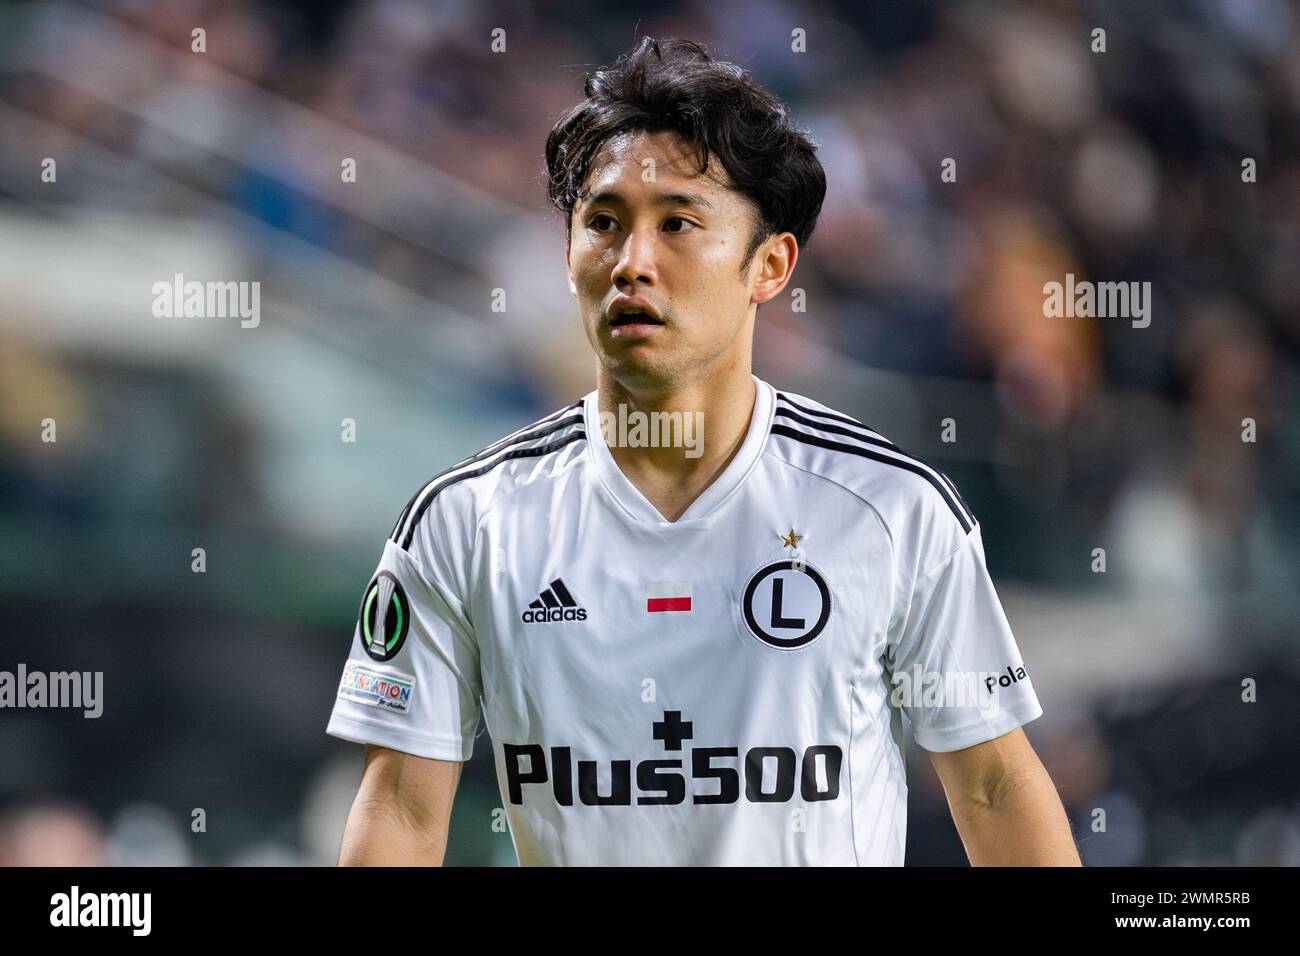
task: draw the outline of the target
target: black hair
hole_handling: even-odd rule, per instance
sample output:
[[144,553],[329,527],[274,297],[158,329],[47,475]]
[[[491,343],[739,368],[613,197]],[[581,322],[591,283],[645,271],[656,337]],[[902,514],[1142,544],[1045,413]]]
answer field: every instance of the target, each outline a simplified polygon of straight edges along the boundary
[[548,136],[545,149],[548,199],[565,217],[566,241],[571,241],[572,211],[580,200],[591,162],[609,138],[628,132],[674,132],[695,147],[700,173],[707,172],[710,153],[716,156],[730,178],[729,186],[750,200],[757,211],[755,230],[743,260],[742,273],[760,244],[773,233],[791,232],[801,248],[810,240],[827,190],[824,170],[816,154],[817,144],[793,123],[782,101],[756,84],[747,72],[731,63],[713,59],[703,45],[690,40],[642,38],[614,63],[587,74],[583,100],[561,115]]

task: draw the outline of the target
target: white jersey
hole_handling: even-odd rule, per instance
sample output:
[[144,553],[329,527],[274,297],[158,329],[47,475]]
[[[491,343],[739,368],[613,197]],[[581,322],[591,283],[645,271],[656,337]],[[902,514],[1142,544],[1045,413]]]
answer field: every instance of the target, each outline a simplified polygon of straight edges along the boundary
[[932,751],[954,751],[1003,735],[1042,712],[985,565],[979,526],[950,480],[856,420],[758,380],[748,437],[728,466],[675,523],[666,521],[621,472],[605,441],[595,392],[438,475],[417,493],[400,517],[365,594],[328,733],[429,758],[466,761],[474,748],[481,700],[513,843],[522,865],[901,865],[905,856],[906,788],[901,715],[907,713],[919,745]]

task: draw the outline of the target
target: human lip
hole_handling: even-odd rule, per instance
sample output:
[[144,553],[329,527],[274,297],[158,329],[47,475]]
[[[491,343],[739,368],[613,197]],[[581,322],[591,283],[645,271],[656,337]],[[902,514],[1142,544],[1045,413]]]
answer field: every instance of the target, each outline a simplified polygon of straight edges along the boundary
[[612,330],[632,326],[660,326],[664,324],[658,309],[642,296],[620,296],[615,298],[607,309],[607,321]]
[[658,310],[644,298],[637,296],[620,296],[611,303],[607,310],[607,324],[611,338],[626,342],[643,340],[657,334],[665,325]]

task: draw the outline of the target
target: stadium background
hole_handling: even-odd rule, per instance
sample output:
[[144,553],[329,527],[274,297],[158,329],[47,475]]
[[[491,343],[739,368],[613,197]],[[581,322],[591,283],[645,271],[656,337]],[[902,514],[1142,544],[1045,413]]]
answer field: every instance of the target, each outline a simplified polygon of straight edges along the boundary
[[[1281,0],[1168,2],[647,2],[619,12],[595,3],[0,3],[0,669],[103,670],[104,716],[90,721],[71,711],[0,711],[0,863],[332,864],[362,750],[323,734],[361,594],[397,512],[428,475],[591,388],[594,367],[563,280],[563,226],[545,203],[540,148],[554,117],[578,97],[583,69],[612,60],[641,33],[699,39],[780,95],[821,146],[829,200],[791,286],[807,290],[808,311],[792,312],[790,290],[758,312],[757,374],[850,412],[950,473],[983,525],[988,562],[1047,713],[1027,730],[1060,790],[1089,865],[1300,863],[1300,395],[1300,9]],[[513,864],[509,837],[489,826],[499,799],[485,735],[457,794],[447,862]],[[151,286],[173,277],[262,282],[261,321],[153,318]],[[1043,282],[1079,279],[1152,282],[1152,323],[1043,317]],[[936,776],[912,749],[908,863],[964,863]],[[939,420],[957,419],[957,442],[940,442]],[[1242,703],[1242,679],[1257,680],[1259,703]],[[958,159],[956,183],[938,178],[945,157]],[[341,182],[342,158],[356,159],[357,183]],[[808,53],[790,52],[794,28],[806,30]],[[45,417],[57,420],[57,443],[39,440]],[[190,51],[193,28],[206,29],[206,54]],[[357,442],[340,441],[342,419],[356,419]],[[507,53],[489,52],[495,27],[505,29]],[[1245,417],[1257,420],[1258,442],[1240,440]],[[191,572],[194,547],[206,549],[207,572]],[[1091,51],[1093,28],[1106,29],[1106,53]],[[41,181],[44,158],[57,160],[57,182]],[[1093,548],[1106,549],[1107,572],[1093,573]],[[1257,162],[1258,182],[1241,181],[1245,157]],[[1106,832],[1092,832],[1093,809],[1107,810]],[[507,312],[490,309],[495,288],[507,291]],[[206,832],[191,832],[193,809],[206,811]]]

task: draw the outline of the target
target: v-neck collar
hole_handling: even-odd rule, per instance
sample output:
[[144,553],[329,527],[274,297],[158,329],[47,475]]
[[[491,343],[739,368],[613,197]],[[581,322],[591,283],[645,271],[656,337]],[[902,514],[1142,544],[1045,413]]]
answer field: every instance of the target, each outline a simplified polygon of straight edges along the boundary
[[584,414],[588,448],[601,484],[621,511],[632,521],[667,528],[691,527],[707,520],[730,495],[738,489],[761,456],[770,428],[775,405],[774,388],[755,376],[751,376],[755,384],[754,407],[746,436],[731,462],[693,502],[676,521],[668,521],[625,475],[614,459],[601,429],[597,391],[589,392],[584,399]]

